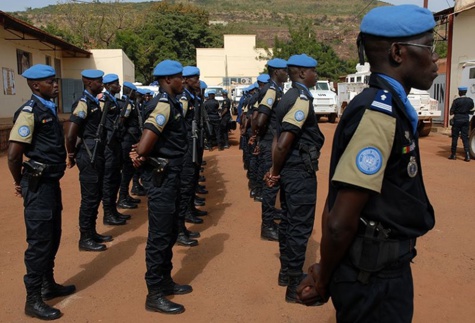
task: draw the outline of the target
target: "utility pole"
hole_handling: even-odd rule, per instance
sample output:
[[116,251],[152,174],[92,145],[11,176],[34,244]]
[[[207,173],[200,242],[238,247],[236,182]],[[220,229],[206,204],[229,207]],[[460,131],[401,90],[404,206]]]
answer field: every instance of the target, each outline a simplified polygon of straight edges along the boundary
[[424,0],[423,8],[424,6],[424,8],[428,8],[428,0]]

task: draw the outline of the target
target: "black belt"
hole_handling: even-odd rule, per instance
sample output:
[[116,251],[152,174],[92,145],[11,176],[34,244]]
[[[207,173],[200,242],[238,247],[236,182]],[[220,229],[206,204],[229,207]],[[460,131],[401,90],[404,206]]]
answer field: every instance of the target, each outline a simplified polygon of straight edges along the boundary
[[48,173],[55,173],[64,172],[66,169],[66,163],[51,164],[41,163],[30,159],[30,161],[34,163],[36,165],[44,167],[44,168],[43,172]]

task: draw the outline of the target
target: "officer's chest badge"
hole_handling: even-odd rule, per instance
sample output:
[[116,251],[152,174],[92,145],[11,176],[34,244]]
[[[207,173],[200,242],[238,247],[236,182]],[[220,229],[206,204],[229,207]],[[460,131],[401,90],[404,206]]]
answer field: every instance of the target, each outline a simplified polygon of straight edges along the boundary
[[408,176],[412,178],[413,178],[417,175],[418,171],[418,166],[416,160],[417,159],[413,156],[411,156],[408,164],[407,167]]

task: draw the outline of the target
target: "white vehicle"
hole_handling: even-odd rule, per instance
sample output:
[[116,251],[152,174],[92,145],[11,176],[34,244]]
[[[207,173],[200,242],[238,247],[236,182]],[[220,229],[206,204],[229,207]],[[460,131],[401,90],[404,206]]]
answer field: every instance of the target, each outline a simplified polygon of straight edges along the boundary
[[[310,92],[314,98],[313,103],[314,111],[318,118],[322,116],[327,116],[330,123],[334,123],[338,114],[338,107],[339,107],[336,94],[331,88],[330,82],[326,81],[317,81],[317,85],[309,89]],[[292,82],[285,82],[283,90],[284,93],[288,91],[291,87]]]
[[232,91],[232,113],[235,115],[237,115],[237,108],[242,97],[244,93],[244,89],[245,89],[250,86],[248,85],[238,85],[240,86],[236,86]]
[[[466,96],[472,98],[475,102],[475,61],[468,61],[463,64],[461,83],[460,82],[459,86],[467,86],[468,90],[467,91]],[[475,118],[471,117],[470,121],[469,144],[469,148],[472,158],[475,158]]]
[[145,89],[150,91],[154,93],[153,96],[156,96],[159,92],[159,86],[157,85],[152,85],[144,86],[142,83],[138,82],[137,82],[133,84],[136,85],[137,89]]
[[337,118],[339,105],[338,104],[337,94],[333,91],[329,81],[317,81],[317,85],[309,89],[314,98],[313,103],[314,111],[318,118],[325,115],[330,123],[335,123]]
[[219,102],[220,106],[223,101],[224,100],[223,95],[224,88],[221,86],[208,86],[205,91],[205,95],[207,95],[211,89],[215,91],[215,99]]
[[[438,103],[436,99],[431,98],[428,91],[415,89],[411,89],[408,98],[418,115],[419,122],[418,125],[419,136],[426,136],[430,133],[432,125],[432,119],[441,116],[441,111],[438,110]],[[339,115],[341,115],[348,104],[355,96],[364,90],[368,85],[369,77],[371,73],[369,64],[365,63],[363,66],[358,64],[356,68],[358,73],[348,75],[346,78],[346,82],[338,84],[338,94],[340,105],[340,110]]]

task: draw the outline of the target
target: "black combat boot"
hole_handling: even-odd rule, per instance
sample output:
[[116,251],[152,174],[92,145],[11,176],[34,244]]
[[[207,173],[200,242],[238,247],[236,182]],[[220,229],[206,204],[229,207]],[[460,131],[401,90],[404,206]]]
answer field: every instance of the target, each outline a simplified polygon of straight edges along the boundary
[[178,235],[176,243],[177,244],[181,246],[189,247],[193,247],[198,245],[198,241],[194,239],[192,239],[183,232],[180,232]]
[[129,220],[131,219],[131,215],[127,214],[120,213],[117,209],[113,209],[113,211],[117,218],[124,220]]
[[200,218],[196,216],[190,212],[189,211],[185,217],[185,222],[190,223],[199,224],[203,223],[203,219]]
[[456,160],[456,156],[455,153],[451,153],[451,155],[447,158],[451,160]]
[[146,191],[144,187],[138,182],[134,183],[131,190],[131,194],[138,196],[144,196],[146,195]]
[[124,225],[126,224],[126,220],[119,218],[113,211],[113,210],[108,209],[104,209],[104,213],[103,222],[104,225]]
[[117,205],[118,208],[127,209],[134,209],[138,207],[137,205],[138,204],[132,203],[127,199],[127,196],[121,195],[120,194],[119,199]]
[[283,287],[288,286],[289,283],[288,268],[281,268],[279,272],[278,279],[278,285]]
[[133,198],[132,196],[128,195],[126,197],[126,201],[130,203],[135,204],[141,203],[141,200],[137,198]]
[[470,153],[469,152],[465,152],[465,156],[464,161],[466,162],[470,162]]
[[93,232],[93,236],[92,237],[95,242],[100,243],[109,242],[113,241],[113,237],[110,235],[102,235],[98,233],[97,232],[95,228],[94,228]]
[[263,223],[261,227],[261,238],[265,240],[274,241],[278,241],[278,229],[276,223],[272,222],[273,223],[265,224]]
[[75,285],[60,285],[55,282],[53,274],[44,275],[42,283],[41,293],[43,300],[50,300],[54,298],[66,296],[73,294],[76,290]]
[[298,299],[297,292],[297,288],[303,278],[303,274],[299,272],[288,272],[288,283],[286,291],[285,298],[286,302],[293,303],[300,303],[302,302]]
[[53,320],[57,319],[62,316],[61,311],[48,305],[43,301],[40,290],[29,292],[27,294],[25,306],[25,314],[31,317],[35,317],[44,320]]
[[103,251],[107,249],[107,247],[103,244],[99,243],[94,240],[93,231],[88,231],[86,232],[81,232],[81,234],[79,242],[79,250],[82,251]]
[[193,207],[192,211],[191,211],[194,216],[204,216],[208,215],[208,212],[204,210],[197,209],[197,208],[193,206]]
[[189,237],[190,238],[195,239],[200,237],[201,236],[199,232],[193,231],[191,231],[185,228],[185,235]]
[[178,314],[182,313],[186,310],[183,305],[175,303],[167,299],[162,291],[158,289],[149,289],[148,296],[147,294],[146,302],[145,306],[146,310],[151,311],[158,312],[166,314]]

